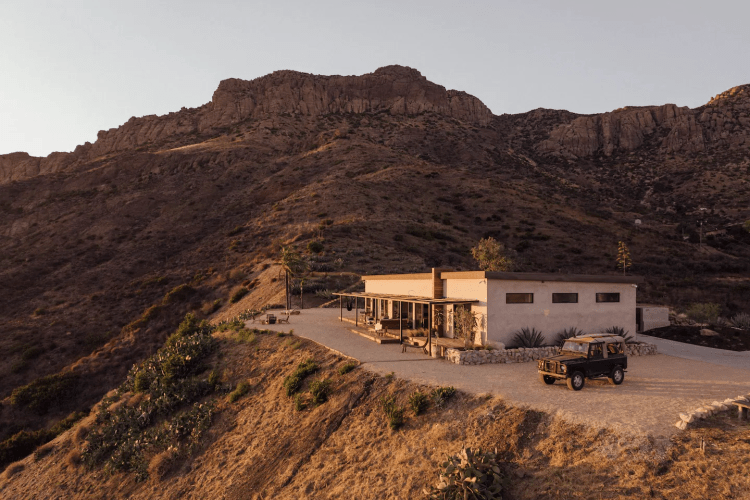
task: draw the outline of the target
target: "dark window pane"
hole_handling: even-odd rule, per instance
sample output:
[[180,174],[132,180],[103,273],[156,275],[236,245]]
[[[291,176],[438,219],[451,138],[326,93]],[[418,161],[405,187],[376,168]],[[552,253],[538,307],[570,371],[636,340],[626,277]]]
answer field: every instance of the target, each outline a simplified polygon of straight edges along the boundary
[[533,303],[533,293],[506,293],[506,303]]
[[596,302],[620,302],[620,293],[596,293]]
[[578,293],[552,293],[552,303],[578,303]]

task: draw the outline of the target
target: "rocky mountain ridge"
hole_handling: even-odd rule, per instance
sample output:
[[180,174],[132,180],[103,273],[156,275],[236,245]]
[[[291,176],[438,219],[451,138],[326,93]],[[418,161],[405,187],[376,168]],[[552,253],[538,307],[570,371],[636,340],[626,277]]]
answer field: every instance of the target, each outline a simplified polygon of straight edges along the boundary
[[139,148],[172,138],[182,141],[187,137],[216,133],[249,119],[259,119],[286,114],[313,117],[334,113],[371,113],[386,112],[393,115],[413,115],[430,112],[453,118],[478,126],[489,126],[493,116],[490,110],[477,98],[461,91],[451,90],[430,82],[415,69],[399,66],[388,66],[361,76],[321,76],[286,70],[280,71],[249,81],[228,78],[220,83],[210,102],[197,108],[187,108],[162,116],[150,115],[139,118],[133,117],[122,126],[98,133],[96,142],[78,146],[73,153],[54,153],[46,158],[32,157],[24,153],[0,154],[0,183],[51,173],[106,155]]

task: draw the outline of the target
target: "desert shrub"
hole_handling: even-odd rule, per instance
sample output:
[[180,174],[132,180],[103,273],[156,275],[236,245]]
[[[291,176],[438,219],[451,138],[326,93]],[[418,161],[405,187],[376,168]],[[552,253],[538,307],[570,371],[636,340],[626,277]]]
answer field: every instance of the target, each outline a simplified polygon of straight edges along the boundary
[[303,382],[306,377],[316,372],[319,368],[318,364],[312,359],[307,359],[299,364],[293,373],[285,378],[283,383],[287,396],[292,396],[300,390]]
[[381,398],[381,405],[388,421],[389,427],[394,431],[399,429],[404,424],[404,407],[399,407],[396,403],[395,396],[391,395]]
[[11,463],[21,459],[29,455],[38,447],[47,443],[63,432],[72,427],[85,414],[78,412],[74,412],[64,419],[57,422],[54,426],[49,429],[42,429],[35,431],[21,430],[0,443],[0,469]]
[[196,292],[194,288],[187,284],[181,284],[170,291],[164,296],[163,303],[165,304],[169,304],[187,299],[189,297]]
[[240,341],[245,343],[252,344],[257,341],[256,332],[250,329],[242,328],[237,333],[237,337]]
[[327,401],[330,394],[332,390],[332,385],[331,380],[327,379],[314,380],[316,381],[311,382],[309,389],[310,393],[312,397],[312,401],[315,405],[319,405]]
[[307,403],[305,399],[301,394],[297,394],[294,399],[294,406],[296,411],[302,411],[307,408]]
[[307,246],[307,250],[311,253],[313,253],[317,254],[322,252],[324,248],[324,246],[322,242],[315,240],[309,242]]
[[417,416],[424,412],[427,408],[429,403],[429,399],[427,395],[418,391],[416,391],[409,396],[409,404],[413,412]]
[[545,338],[542,332],[538,331],[534,328],[529,329],[528,327],[524,327],[520,331],[516,331],[512,339],[512,342],[515,347],[533,348],[542,346],[545,342]]
[[145,371],[140,371],[135,375],[133,384],[134,392],[141,393],[148,392],[150,388],[152,380],[152,377],[150,373]]
[[479,449],[465,448],[456,456],[449,456],[447,461],[441,464],[442,470],[439,474],[439,484],[424,492],[433,500],[474,499],[502,499],[504,477],[496,454],[490,452],[484,453]]
[[239,383],[235,390],[229,394],[229,402],[233,403],[248,393],[250,389],[250,384],[246,381],[244,381]]
[[34,460],[39,461],[53,451],[54,451],[55,447],[53,443],[49,442],[37,448],[34,452]]
[[44,414],[52,407],[59,407],[68,403],[75,393],[78,386],[79,376],[72,372],[68,372],[50,375],[37,379],[26,385],[17,388],[12,392],[10,401],[13,406],[25,407],[39,414]]
[[344,375],[350,372],[355,369],[358,365],[358,363],[354,361],[350,361],[339,367],[338,372],[340,375]]
[[567,339],[582,335],[585,333],[583,331],[575,327],[570,327],[562,330],[556,334],[556,338],[555,343],[557,346],[561,347]]
[[686,313],[689,318],[697,323],[712,323],[718,318],[720,311],[720,305],[715,303],[694,303],[687,308]]
[[750,314],[746,313],[739,313],[731,319],[732,326],[745,330],[750,330]]
[[235,291],[230,297],[230,303],[236,303],[244,297],[249,292],[246,288],[242,287]]
[[218,370],[214,369],[209,373],[208,382],[211,387],[215,388],[219,386],[221,382],[221,378],[222,376],[220,372]]
[[623,327],[617,326],[613,326],[606,329],[604,333],[609,333],[620,336],[627,342],[634,342],[633,336],[629,335],[629,331],[626,331]]
[[22,360],[27,361],[35,359],[45,352],[44,348],[40,346],[31,346],[23,351],[22,356]]
[[455,388],[451,386],[446,387],[439,387],[433,390],[431,394],[431,398],[433,403],[436,408],[442,408],[448,400],[454,396],[456,392]]

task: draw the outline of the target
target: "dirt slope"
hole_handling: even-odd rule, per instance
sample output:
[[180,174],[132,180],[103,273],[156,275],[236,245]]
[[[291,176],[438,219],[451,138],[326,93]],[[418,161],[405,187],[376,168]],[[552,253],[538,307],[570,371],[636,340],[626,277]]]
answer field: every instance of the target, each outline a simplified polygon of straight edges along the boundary
[[[220,353],[214,359],[222,369],[226,381],[250,380],[251,392],[233,404],[224,399],[206,440],[196,454],[175,464],[164,476],[137,482],[127,474],[107,475],[98,470],[89,471],[69,458],[80,446],[79,429],[86,421],[57,438],[42,456],[30,457],[10,467],[0,478],[0,496],[9,499],[36,498],[292,498],[421,498],[423,488],[436,482],[439,463],[465,446],[496,449],[507,464],[509,498],[523,499],[542,498],[739,498],[750,486],[750,427],[728,418],[717,418],[668,442],[655,442],[569,425],[548,415],[506,405],[495,397],[478,398],[459,393],[442,408],[432,407],[418,418],[409,412],[405,426],[399,432],[388,429],[379,399],[392,394],[402,406],[413,391],[432,389],[373,375],[361,367],[343,376],[336,371],[346,360],[304,339],[260,333],[254,343],[241,343],[225,332]],[[331,378],[335,387],[328,403],[298,412],[282,387],[283,378],[308,357],[321,363],[321,371],[305,383],[316,378]],[[702,438],[708,445],[700,452]]]

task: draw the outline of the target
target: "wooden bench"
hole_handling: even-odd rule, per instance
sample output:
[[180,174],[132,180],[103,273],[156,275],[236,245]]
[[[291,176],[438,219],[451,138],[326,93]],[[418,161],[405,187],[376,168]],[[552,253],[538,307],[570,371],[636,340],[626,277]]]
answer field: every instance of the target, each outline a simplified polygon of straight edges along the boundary
[[750,410],[750,402],[746,401],[744,402],[736,401],[732,403],[738,408],[738,420],[744,420],[748,418],[748,410]]
[[284,323],[289,324],[289,321],[290,315],[287,315],[283,320],[280,316],[276,321],[279,325],[280,324]]

